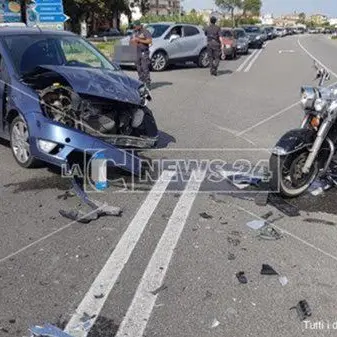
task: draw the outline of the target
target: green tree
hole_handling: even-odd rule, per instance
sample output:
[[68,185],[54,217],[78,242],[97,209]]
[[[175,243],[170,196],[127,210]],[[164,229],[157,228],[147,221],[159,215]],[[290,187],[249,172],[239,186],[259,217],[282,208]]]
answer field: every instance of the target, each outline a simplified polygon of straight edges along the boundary
[[189,14],[196,14],[197,13],[196,9],[193,8],[190,12]]
[[297,23],[304,24],[305,24],[306,20],[306,14],[303,12],[298,15],[299,19],[297,22]]
[[215,2],[216,6],[220,8],[222,10],[230,12],[232,21],[232,26],[235,26],[235,20],[234,13],[235,9],[242,9],[243,2],[240,0],[215,0]]
[[259,15],[262,7],[262,1],[260,0],[243,0],[242,7],[244,16],[248,13],[255,15]]

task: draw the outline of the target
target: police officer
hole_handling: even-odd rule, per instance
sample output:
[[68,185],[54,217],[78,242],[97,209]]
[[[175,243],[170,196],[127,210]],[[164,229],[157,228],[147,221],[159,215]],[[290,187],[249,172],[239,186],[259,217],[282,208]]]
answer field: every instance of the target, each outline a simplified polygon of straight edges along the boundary
[[221,44],[221,40],[220,35],[221,31],[220,27],[216,25],[217,20],[215,17],[211,17],[210,20],[210,25],[206,28],[205,33],[207,37],[208,47],[208,55],[210,62],[210,71],[211,75],[216,76],[217,76],[217,72],[220,60]]
[[140,22],[141,21],[135,21],[134,24],[135,33],[132,38],[131,41],[132,44],[136,45],[137,49],[137,53],[136,62],[139,79],[141,81],[147,85],[150,89],[151,82],[150,73],[150,63],[149,48],[152,43],[152,37],[149,31],[144,28]]

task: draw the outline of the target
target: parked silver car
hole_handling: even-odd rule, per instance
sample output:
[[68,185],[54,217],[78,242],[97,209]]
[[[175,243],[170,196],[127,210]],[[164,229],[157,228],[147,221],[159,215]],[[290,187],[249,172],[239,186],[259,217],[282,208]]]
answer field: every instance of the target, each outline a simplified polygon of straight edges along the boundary
[[[151,33],[153,41],[150,47],[150,51],[151,67],[153,71],[162,71],[166,69],[169,64],[173,64],[191,61],[196,63],[200,67],[205,68],[209,66],[209,60],[207,50],[207,40],[203,28],[198,26],[187,24],[165,23],[155,23],[144,26]],[[119,55],[118,63],[122,64],[134,64],[135,60],[129,59],[123,59],[123,55]],[[125,47],[129,45],[130,40],[130,36],[121,39],[121,45]]]

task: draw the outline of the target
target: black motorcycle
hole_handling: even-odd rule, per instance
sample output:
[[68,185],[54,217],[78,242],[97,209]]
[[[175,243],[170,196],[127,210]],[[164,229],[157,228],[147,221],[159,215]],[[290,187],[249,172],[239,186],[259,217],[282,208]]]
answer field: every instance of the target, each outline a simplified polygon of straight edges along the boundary
[[303,107],[305,115],[300,128],[291,130],[284,134],[273,149],[270,161],[270,169],[272,174],[271,181],[271,188],[274,192],[278,192],[285,197],[297,197],[306,191],[317,177],[321,176],[325,176],[332,179],[331,166],[336,151],[335,146],[337,142],[337,89],[323,86],[325,82],[330,79],[330,74],[326,69],[318,67],[317,63],[314,64],[320,84],[316,87],[306,86],[301,87],[301,103]]

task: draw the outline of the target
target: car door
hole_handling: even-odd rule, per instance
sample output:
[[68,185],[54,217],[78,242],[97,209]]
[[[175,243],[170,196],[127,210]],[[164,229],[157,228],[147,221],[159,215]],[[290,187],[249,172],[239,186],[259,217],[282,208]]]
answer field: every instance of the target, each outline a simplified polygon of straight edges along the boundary
[[[183,26],[181,25],[174,25],[165,36],[164,38],[165,42],[164,44],[164,48],[168,55],[169,59],[175,59],[180,58],[182,54],[183,42],[182,43],[183,37]],[[175,34],[179,35],[179,38],[172,41],[170,41],[170,37]]]
[[202,37],[200,31],[194,26],[190,25],[187,25],[183,26],[183,32],[182,51],[182,55],[181,57],[187,58],[189,57],[198,55],[199,53],[198,47],[199,47]]

